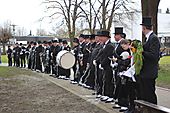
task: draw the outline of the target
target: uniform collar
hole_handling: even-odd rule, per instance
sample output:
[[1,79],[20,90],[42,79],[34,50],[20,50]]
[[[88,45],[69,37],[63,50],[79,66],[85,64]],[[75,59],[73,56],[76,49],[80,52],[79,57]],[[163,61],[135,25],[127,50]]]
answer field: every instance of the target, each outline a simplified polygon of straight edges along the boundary
[[110,40],[109,38],[104,44],[106,45]]
[[150,31],[145,35],[146,39],[147,42],[149,38],[149,36],[154,32],[152,30]]

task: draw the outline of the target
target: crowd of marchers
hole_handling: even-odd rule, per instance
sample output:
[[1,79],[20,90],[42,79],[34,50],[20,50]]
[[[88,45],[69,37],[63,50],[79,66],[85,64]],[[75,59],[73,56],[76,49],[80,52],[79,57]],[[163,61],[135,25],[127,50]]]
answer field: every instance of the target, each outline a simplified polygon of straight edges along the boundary
[[[157,97],[155,93],[155,81],[158,75],[158,63],[160,56],[160,42],[155,34],[152,29],[152,22],[150,17],[145,17],[142,21],[142,31],[146,38],[145,42],[143,44],[138,40],[134,40],[126,39],[126,33],[123,32],[123,27],[115,27],[114,38],[117,43],[112,43],[111,40],[110,31],[100,30],[95,34],[90,35],[82,34],[77,38],[73,38],[73,47],[69,47],[67,40],[58,39],[50,41],[46,41],[42,42],[41,41],[28,43],[27,47],[23,46],[22,43],[14,45],[13,50],[9,45],[7,50],[8,62],[8,66],[14,66],[22,68],[27,68],[31,70],[48,74],[54,78],[59,79],[70,80],[70,83],[79,85],[85,88],[95,91],[96,98],[106,103],[114,102],[113,109],[119,109],[120,112],[131,113],[135,113],[135,107],[134,100],[138,99],[147,101],[157,105]],[[72,67],[67,69],[60,65],[57,57],[63,57],[61,56],[57,56],[60,52],[65,50],[74,56],[75,61]],[[70,60],[74,59],[66,58],[65,63]]]

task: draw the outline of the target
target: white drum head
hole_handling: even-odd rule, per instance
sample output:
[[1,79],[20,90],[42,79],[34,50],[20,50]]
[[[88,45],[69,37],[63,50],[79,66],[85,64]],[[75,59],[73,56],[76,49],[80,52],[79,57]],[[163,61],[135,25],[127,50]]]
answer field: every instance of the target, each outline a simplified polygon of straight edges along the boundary
[[57,56],[57,61],[59,65],[60,66],[65,69],[68,69],[74,66],[75,62],[75,57],[71,52],[67,51],[60,51]]

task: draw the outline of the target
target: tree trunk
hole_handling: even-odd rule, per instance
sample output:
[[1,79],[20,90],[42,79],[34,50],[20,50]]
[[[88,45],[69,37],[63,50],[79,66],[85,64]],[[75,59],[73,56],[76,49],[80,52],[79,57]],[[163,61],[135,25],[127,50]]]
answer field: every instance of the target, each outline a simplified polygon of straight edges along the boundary
[[2,54],[5,55],[6,53],[6,48],[5,47],[6,43],[4,42],[2,42],[3,49]]
[[[142,10],[142,17],[148,16],[152,17],[153,29],[153,30],[157,35],[157,17],[158,13],[157,15],[158,11],[158,7],[160,0],[141,0]],[[143,37],[142,37],[142,38],[143,43],[145,38]]]
[[102,3],[102,26],[103,24],[102,29],[106,30],[106,21],[105,23],[106,17],[106,7],[105,6],[106,0],[103,0]]

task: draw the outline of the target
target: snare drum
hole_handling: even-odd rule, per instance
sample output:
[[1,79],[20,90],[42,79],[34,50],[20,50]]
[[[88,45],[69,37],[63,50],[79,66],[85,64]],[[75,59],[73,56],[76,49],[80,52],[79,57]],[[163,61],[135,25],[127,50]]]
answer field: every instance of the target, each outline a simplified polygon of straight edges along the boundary
[[56,60],[58,65],[65,69],[69,69],[69,68],[73,67],[73,66],[75,63],[75,57],[71,52],[64,50],[60,51],[57,55]]

